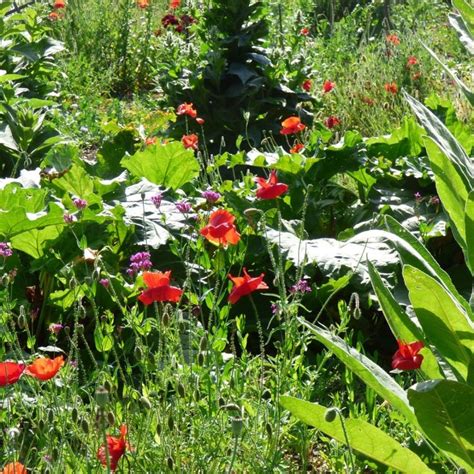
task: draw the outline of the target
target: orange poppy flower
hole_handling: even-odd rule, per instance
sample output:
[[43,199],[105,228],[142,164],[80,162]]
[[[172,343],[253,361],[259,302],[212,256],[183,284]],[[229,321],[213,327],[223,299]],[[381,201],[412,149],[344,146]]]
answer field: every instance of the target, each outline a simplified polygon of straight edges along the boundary
[[137,0],[137,6],[142,9],[149,7],[149,0]]
[[175,9],[179,7],[181,3],[181,0],[171,0],[170,3],[169,8],[171,9]]
[[39,357],[31,364],[25,369],[27,374],[43,381],[46,381],[54,377],[60,369],[64,364],[64,358],[62,355],[52,359],[44,357]]
[[126,440],[127,430],[126,424],[120,427],[120,436],[116,437],[108,435],[106,437],[107,447],[104,445],[100,446],[97,453],[97,457],[102,465],[107,468],[107,454],[106,450],[108,451],[111,471],[114,472],[117,468],[118,463],[124,454],[127,449],[130,449],[128,444]]
[[397,46],[400,44],[400,40],[398,36],[395,34],[390,34],[386,36],[386,41],[389,43],[394,44],[392,45]]
[[235,277],[228,275],[233,282],[234,286],[228,298],[228,300],[231,304],[235,304],[242,296],[248,295],[255,291],[259,290],[268,289],[267,283],[263,282],[264,273],[257,277],[251,277],[244,267],[243,271],[244,275],[243,277]]
[[409,68],[413,66],[418,64],[418,59],[414,56],[409,56],[407,60],[407,64],[406,67]]
[[291,116],[282,122],[281,124],[283,128],[280,130],[280,134],[286,135],[293,134],[297,133],[305,129],[306,127],[303,123],[302,125],[300,118],[295,116]]
[[0,387],[1,387],[13,384],[18,381],[22,374],[25,369],[25,364],[13,362],[0,362]]
[[304,27],[300,30],[300,34],[304,36],[308,36],[310,33],[310,32],[309,28],[305,27]]
[[240,241],[240,235],[237,231],[234,223],[235,217],[231,213],[223,209],[219,209],[211,213],[208,225],[201,229],[200,233],[213,244],[227,246],[228,244],[235,245]]
[[150,146],[156,144],[157,142],[157,137],[147,137],[145,140],[145,144],[146,146]]
[[331,80],[326,80],[323,84],[323,91],[324,93],[328,93],[332,91],[335,87],[336,86],[335,82],[329,81]]
[[398,87],[396,83],[394,82],[390,83],[387,83],[384,85],[385,91],[394,95],[398,93]]
[[193,103],[184,103],[180,105],[177,108],[176,114],[179,115],[187,115],[191,117],[192,118],[196,118],[197,116],[197,110],[193,108]]
[[22,463],[18,462],[15,462],[5,465],[2,471],[0,471],[0,474],[27,474],[27,471],[25,467]]
[[259,187],[256,192],[257,198],[266,200],[270,199],[274,199],[278,197],[284,193],[288,190],[288,185],[278,182],[276,171],[272,170],[270,173],[270,177],[266,181],[264,178],[258,177],[255,179]]
[[195,134],[190,134],[188,135],[183,135],[182,139],[182,143],[186,149],[189,149],[198,150],[198,142],[199,140],[197,135]]
[[53,11],[54,12],[50,12],[48,16],[48,19],[52,21],[56,21],[59,20],[60,17],[58,13]]
[[58,9],[65,8],[65,1],[63,0],[55,0],[53,7],[54,9]]
[[147,287],[138,298],[143,304],[148,305],[152,304],[154,302],[177,302],[180,300],[183,290],[176,287],[170,286],[171,271],[165,272],[143,272],[143,279]]
[[297,143],[290,149],[290,153],[295,154],[296,154],[303,150],[304,149],[304,145],[300,143]]

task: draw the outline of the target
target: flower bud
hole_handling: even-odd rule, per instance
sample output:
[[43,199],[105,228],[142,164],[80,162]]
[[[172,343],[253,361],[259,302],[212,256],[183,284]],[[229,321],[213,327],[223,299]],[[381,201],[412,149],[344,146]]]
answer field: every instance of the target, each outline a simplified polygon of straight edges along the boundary
[[115,417],[113,412],[108,412],[107,415],[107,421],[110,427],[115,425]]
[[206,351],[208,346],[207,341],[207,339],[204,335],[200,340],[199,346],[199,350],[202,352]]
[[77,423],[79,415],[78,416],[78,411],[76,407],[74,407],[71,412],[71,418],[73,422],[73,423]]
[[169,470],[172,471],[174,467],[174,462],[172,457],[170,455],[167,459],[167,465]]
[[81,421],[80,426],[81,424],[81,428],[85,434],[88,434],[89,432],[89,424],[88,422],[84,417]]
[[243,422],[242,418],[238,417],[240,418],[232,418],[231,423],[232,433],[234,437],[239,437],[241,433],[243,426]]
[[337,408],[333,407],[328,409],[327,409],[324,416],[325,420],[325,421],[330,423],[334,421],[336,418],[339,412],[339,411]]
[[150,401],[147,397],[143,396],[140,398],[140,402],[143,407],[148,410],[150,410],[152,407],[152,405]]
[[184,384],[179,383],[177,386],[177,390],[178,394],[181,398],[184,398],[185,396],[185,389],[183,385]]
[[97,403],[99,407],[104,408],[107,404],[109,400],[109,392],[103,386],[99,386],[101,387],[98,387],[95,393],[95,398]]
[[168,418],[167,422],[169,430],[172,431],[174,430],[174,421],[172,416],[170,415]]

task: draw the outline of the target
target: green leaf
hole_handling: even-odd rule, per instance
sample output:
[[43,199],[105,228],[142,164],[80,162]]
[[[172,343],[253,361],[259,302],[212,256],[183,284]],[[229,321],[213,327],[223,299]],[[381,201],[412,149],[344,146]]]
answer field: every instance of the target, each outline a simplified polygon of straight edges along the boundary
[[465,212],[465,231],[466,253],[466,259],[467,259],[469,268],[474,269],[474,191],[471,191],[468,196],[466,201]]
[[[393,469],[398,472],[415,473],[433,473],[415,453],[400,444],[394,439],[380,429],[361,419],[345,418],[344,423],[349,443],[352,449]],[[281,405],[292,413],[295,417],[309,425],[314,427],[341,443],[346,444],[346,440],[340,419],[336,418],[332,423],[325,420],[326,407],[288,396],[282,396],[280,400]]]
[[97,326],[94,331],[94,340],[96,348],[100,352],[106,352],[110,351],[113,347],[114,341],[113,337],[109,334],[104,334],[101,329],[101,328]]
[[157,144],[152,146],[148,146],[144,151],[139,151],[132,156],[122,159],[121,164],[134,175],[140,178],[145,177],[148,181],[161,186],[177,189],[198,176],[200,167],[198,162],[194,155],[193,151],[185,149],[181,143],[176,142],[165,145]]
[[91,196],[93,193],[93,181],[88,173],[81,166],[74,164],[62,177],[57,179],[52,182],[52,186],[67,192],[76,197],[88,200],[90,200]]
[[[375,267],[368,261],[369,272],[373,288],[376,294],[379,303],[392,332],[397,340],[401,340],[405,342],[423,341],[426,345],[425,336],[421,330],[410,318],[397,302],[392,294],[387,288]],[[424,358],[421,368],[420,368],[427,378],[442,378],[443,376],[440,371],[436,358],[428,347],[424,347],[421,352]]]
[[466,23],[463,19],[461,15],[453,14],[449,14],[448,18],[451,25],[456,31],[461,42],[465,47],[470,54],[474,56],[474,41],[468,28]]
[[49,150],[43,162],[44,165],[49,166],[54,168],[56,172],[61,173],[67,171],[72,165],[74,161],[78,159],[79,155],[79,150],[75,145],[69,144],[62,144],[57,146],[56,146]]
[[384,222],[391,233],[385,233],[386,238],[392,242],[396,247],[401,259],[404,264],[408,264],[417,268],[428,274],[434,278],[448,290],[460,303],[474,322],[474,317],[468,302],[461,296],[452,282],[449,276],[442,268],[426,248],[417,240],[415,236],[398,223],[396,220],[387,215]]
[[9,81],[13,81],[21,79],[25,77],[24,75],[16,74],[2,74],[4,75],[0,75],[0,83],[8,82]]
[[474,388],[464,384],[449,380],[432,380],[414,385],[408,391],[408,398],[415,411],[416,417],[420,426],[425,434],[436,446],[444,451],[456,462],[471,473],[474,466],[474,431],[473,427],[474,413]]
[[459,11],[471,32],[474,33],[474,8],[465,1],[467,0],[453,0],[453,4],[455,8]]
[[51,241],[54,241],[61,233],[65,225],[58,225],[56,226],[49,226],[43,229],[33,229],[16,235],[11,238],[11,243],[13,248],[24,252],[34,258],[37,259],[43,256]]
[[429,342],[435,346],[441,357],[443,357],[463,380],[467,379],[469,365],[473,359],[474,349],[474,325],[466,313],[456,300],[446,290],[442,285],[422,271],[414,267],[406,265],[403,270],[404,279],[409,291],[409,297],[418,319]]
[[410,421],[416,425],[416,421],[403,388],[395,382],[393,378],[379,366],[368,358],[347,344],[344,340],[321,327],[318,327],[301,318],[297,319],[307,328],[308,328],[318,341],[322,343],[329,350],[367,385],[387,401]]

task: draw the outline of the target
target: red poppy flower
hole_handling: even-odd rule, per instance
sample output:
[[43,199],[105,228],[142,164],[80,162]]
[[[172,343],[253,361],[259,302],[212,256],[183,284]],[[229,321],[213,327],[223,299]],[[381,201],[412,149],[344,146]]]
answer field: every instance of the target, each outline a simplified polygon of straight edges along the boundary
[[60,17],[58,13],[53,11],[54,12],[50,12],[48,16],[48,19],[52,21],[56,21],[59,20]]
[[145,145],[148,146],[153,145],[157,143],[157,137],[147,137],[145,140]]
[[130,449],[128,444],[126,440],[127,430],[126,424],[120,427],[120,436],[116,437],[108,435],[106,437],[107,446],[103,445],[98,449],[97,456],[101,464],[105,467],[107,467],[107,455],[106,448],[109,454],[110,468],[113,473],[117,468],[118,463],[124,454],[127,449]]
[[302,87],[305,91],[310,92],[312,88],[312,81],[310,79],[306,79],[302,84]]
[[176,287],[170,286],[171,271],[165,272],[143,272],[143,279],[147,287],[138,298],[143,304],[148,305],[152,304],[154,302],[178,302],[182,296],[183,290]]
[[192,134],[188,135],[183,135],[182,139],[182,143],[186,149],[190,148],[194,150],[198,150],[198,136],[195,134]]
[[402,370],[414,370],[419,368],[423,360],[423,356],[419,352],[424,346],[423,341],[417,341],[406,345],[403,341],[399,340],[397,341],[399,349],[395,353],[392,358],[392,368]]
[[282,122],[281,124],[283,128],[280,130],[280,134],[286,135],[293,134],[297,133],[305,129],[306,127],[303,123],[302,125],[300,118],[295,116],[291,116]]
[[413,66],[418,64],[418,59],[414,56],[409,56],[407,60],[407,68],[409,68]]
[[64,358],[62,355],[52,359],[41,357],[37,358],[33,363],[28,366],[25,373],[43,381],[46,381],[54,377],[60,369],[64,364]]
[[398,36],[395,34],[390,34],[386,36],[386,41],[389,43],[394,44],[392,45],[397,46],[400,44],[400,40]]
[[213,244],[227,246],[228,244],[235,245],[240,241],[240,235],[237,231],[234,223],[235,217],[231,213],[223,209],[218,209],[210,214],[209,222],[200,232],[203,236]]
[[335,82],[329,81],[331,80],[326,80],[323,84],[323,91],[324,93],[328,93],[332,91],[335,87],[336,86]]
[[205,122],[206,121],[202,118],[198,117],[197,116],[196,121],[199,125],[203,125]]
[[390,83],[386,83],[384,86],[385,89],[387,93],[390,93],[394,95],[398,93],[398,87],[396,83],[394,82]]
[[300,143],[297,143],[290,149],[290,153],[295,154],[296,154],[303,150],[304,149],[304,145]]
[[191,117],[192,118],[196,118],[197,116],[197,112],[193,107],[193,103],[184,103],[180,105],[179,105],[176,112],[177,115],[187,115]]
[[270,177],[266,181],[264,178],[258,177],[255,180],[259,187],[256,192],[257,198],[266,200],[269,199],[274,199],[278,197],[284,193],[288,190],[288,185],[278,182],[276,171],[272,170],[270,173]]
[[331,129],[341,124],[341,122],[339,118],[335,116],[329,116],[324,122],[325,126],[330,129]]
[[176,16],[171,14],[167,14],[162,18],[161,22],[163,26],[163,27],[167,28],[169,26],[173,25],[177,25],[179,24],[179,20]]
[[419,80],[421,78],[422,74],[421,72],[415,72],[417,73],[413,74],[412,79],[415,80]]
[[309,28],[305,27],[304,27],[300,30],[300,34],[304,36],[308,36],[310,32]]
[[0,387],[6,386],[14,383],[18,381],[22,374],[25,369],[25,364],[21,363],[11,362],[0,362]]
[[55,0],[53,7],[54,9],[58,9],[65,8],[65,1],[63,0]]
[[137,4],[139,8],[144,9],[148,7],[149,7],[149,0],[137,0]]
[[179,7],[181,3],[181,0],[171,0],[170,3],[169,8],[171,9],[175,9]]
[[25,467],[22,463],[18,462],[15,462],[5,465],[2,471],[0,471],[0,474],[27,474],[27,471]]
[[235,277],[228,275],[233,282],[234,286],[228,298],[228,300],[231,304],[235,304],[242,296],[248,295],[255,291],[260,290],[268,289],[267,283],[263,282],[264,273],[257,277],[251,277],[244,267],[243,271],[244,275],[243,277]]

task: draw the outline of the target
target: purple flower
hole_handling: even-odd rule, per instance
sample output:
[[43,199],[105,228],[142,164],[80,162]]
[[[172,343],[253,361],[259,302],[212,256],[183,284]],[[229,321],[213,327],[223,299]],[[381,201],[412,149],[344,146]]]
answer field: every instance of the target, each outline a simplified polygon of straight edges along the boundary
[[127,270],[127,275],[132,276],[142,271],[148,270],[152,267],[152,263],[150,260],[151,256],[149,252],[139,252],[131,256],[130,261],[131,262],[129,267]]
[[104,288],[108,288],[110,285],[110,283],[109,279],[103,278],[104,279],[100,279],[99,282]]
[[207,200],[207,202],[211,203],[215,203],[217,201],[221,198],[221,195],[217,192],[216,192],[211,189],[205,190],[207,191],[202,192],[201,196]]
[[50,323],[48,330],[52,333],[56,335],[65,327],[61,324],[57,323],[52,323],[51,325]]
[[432,196],[430,200],[430,204],[431,204],[435,206],[439,206],[440,202],[440,198],[437,196]]
[[180,212],[185,214],[190,212],[192,208],[192,205],[188,202],[185,200],[175,203],[177,208]]
[[280,311],[280,308],[278,303],[272,303],[271,306],[271,310],[273,315],[278,315]]
[[70,224],[75,222],[76,220],[77,222],[77,217],[73,214],[66,213],[63,215],[63,219],[65,223]]
[[74,206],[79,210],[83,210],[87,205],[88,204],[86,200],[78,198],[74,198],[73,201]]
[[311,288],[307,280],[305,279],[301,279],[294,285],[290,288],[290,292],[294,294],[295,293],[300,293],[311,292]]
[[69,360],[69,365],[73,368],[77,368],[78,366],[78,361],[76,360]]
[[7,258],[11,256],[12,256],[13,252],[8,243],[2,242],[0,242],[0,256]]
[[163,195],[161,192],[157,193],[157,194],[152,196],[151,199],[152,202],[158,210],[159,206],[160,207],[162,201]]
[[420,201],[422,198],[422,196],[420,192],[416,192],[415,194],[414,192],[414,196],[416,201]]

